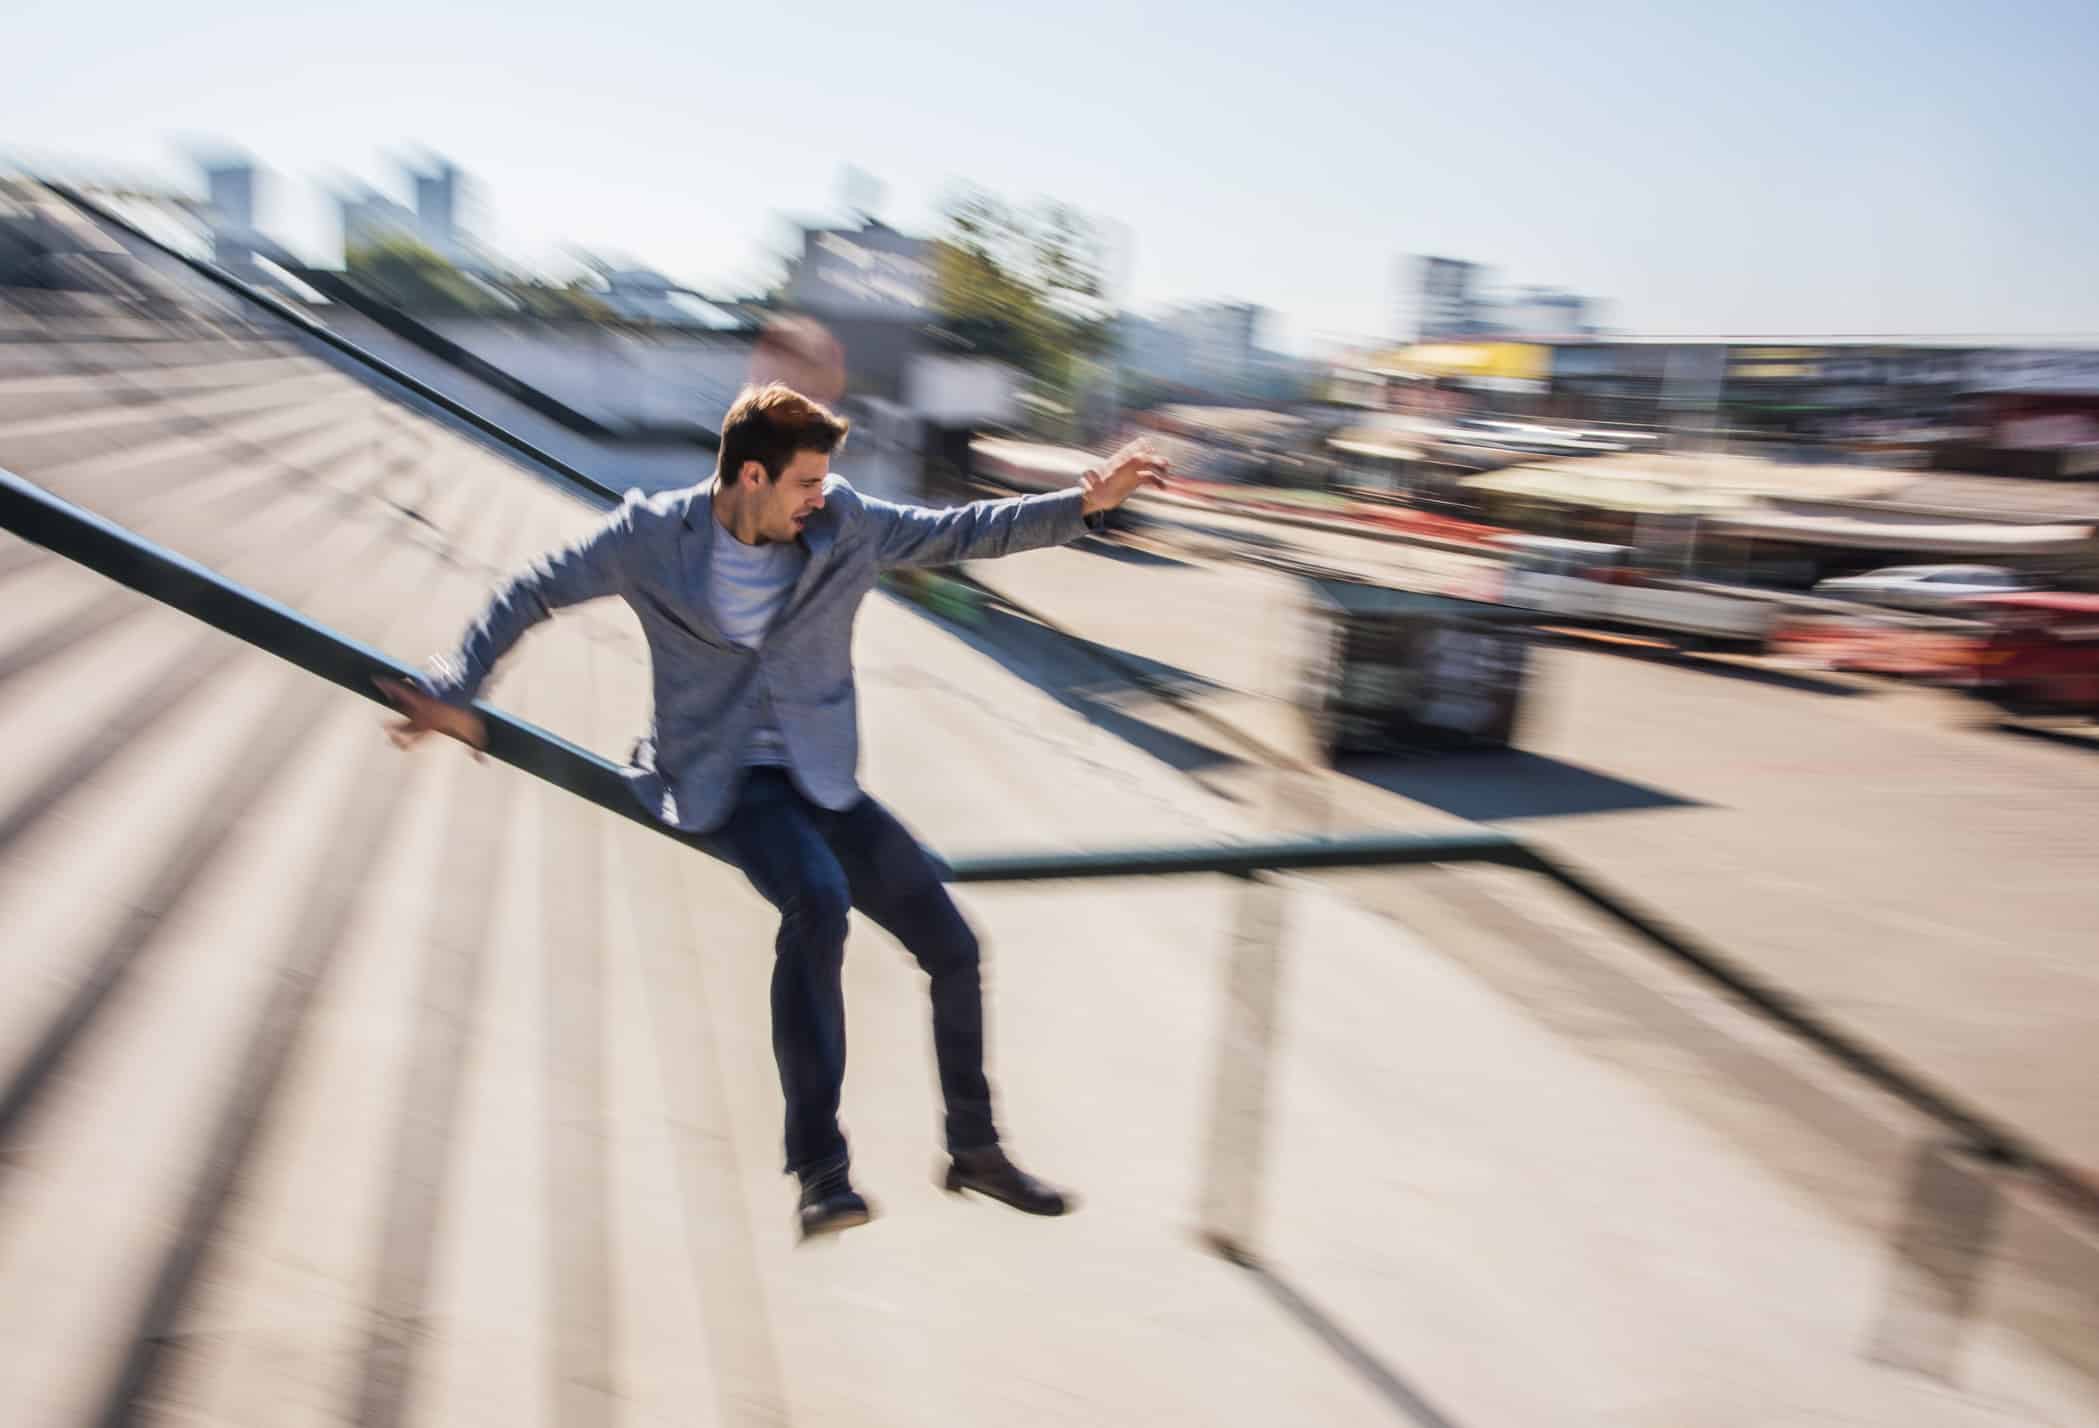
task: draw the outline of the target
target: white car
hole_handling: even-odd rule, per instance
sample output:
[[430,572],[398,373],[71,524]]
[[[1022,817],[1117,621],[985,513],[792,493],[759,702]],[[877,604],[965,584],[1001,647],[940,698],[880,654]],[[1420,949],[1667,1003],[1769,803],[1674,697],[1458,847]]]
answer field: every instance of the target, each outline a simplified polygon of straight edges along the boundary
[[2038,588],[2033,582],[2013,571],[1984,565],[1928,565],[1893,567],[1819,582],[1814,588],[1816,595],[1912,609],[1935,610],[1959,600],[1977,596],[2010,593]]

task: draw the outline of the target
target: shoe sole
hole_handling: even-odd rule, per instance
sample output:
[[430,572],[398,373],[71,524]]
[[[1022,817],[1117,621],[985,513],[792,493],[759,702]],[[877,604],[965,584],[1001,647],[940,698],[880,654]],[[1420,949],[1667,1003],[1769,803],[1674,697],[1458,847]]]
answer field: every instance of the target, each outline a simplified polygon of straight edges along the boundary
[[1037,1209],[1006,1198],[960,1180],[951,1171],[943,1182],[943,1188],[950,1194],[961,1198],[966,1192],[1013,1209],[1021,1213],[1047,1218],[1063,1217],[1071,1213],[1077,1204],[1069,1195],[1063,1204],[1055,1209]]
[[800,1230],[800,1242],[805,1243],[818,1239],[834,1236],[846,1230],[868,1224],[873,1217],[871,1212],[852,1212],[827,1221],[814,1229],[804,1228]]

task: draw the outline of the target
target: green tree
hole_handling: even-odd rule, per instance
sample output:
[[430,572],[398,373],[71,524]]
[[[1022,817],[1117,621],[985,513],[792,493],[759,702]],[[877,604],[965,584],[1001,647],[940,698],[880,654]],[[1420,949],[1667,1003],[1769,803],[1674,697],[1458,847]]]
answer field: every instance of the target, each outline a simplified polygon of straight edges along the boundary
[[952,193],[944,206],[944,227],[935,251],[937,307],[945,326],[980,352],[1011,362],[1033,378],[1044,397],[1067,402],[1079,387],[1090,363],[1104,351],[1110,341],[1103,281],[1104,246],[1096,230],[1075,208],[1051,200],[1019,208],[984,190],[965,186]]
[[495,315],[507,310],[505,305],[428,246],[404,236],[394,236],[349,248],[344,255],[347,275],[405,311],[444,315]]
[[345,256],[345,269],[351,278],[407,312],[431,316],[532,316],[550,320],[611,322],[615,314],[581,279],[560,285],[512,273],[497,281],[469,275],[428,246],[404,236],[393,236],[350,249]]

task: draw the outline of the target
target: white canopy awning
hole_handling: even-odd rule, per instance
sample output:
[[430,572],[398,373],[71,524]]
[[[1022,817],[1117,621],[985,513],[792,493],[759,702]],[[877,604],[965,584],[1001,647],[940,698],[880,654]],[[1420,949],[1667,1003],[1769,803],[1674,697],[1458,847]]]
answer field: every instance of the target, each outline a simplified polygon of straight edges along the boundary
[[2092,542],[2095,530],[2091,525],[1984,522],[1906,513],[1792,508],[1781,502],[1768,507],[1711,515],[1704,522],[1705,529],[1763,539],[1818,545],[1911,552],[1980,555],[2046,554],[2073,551]]

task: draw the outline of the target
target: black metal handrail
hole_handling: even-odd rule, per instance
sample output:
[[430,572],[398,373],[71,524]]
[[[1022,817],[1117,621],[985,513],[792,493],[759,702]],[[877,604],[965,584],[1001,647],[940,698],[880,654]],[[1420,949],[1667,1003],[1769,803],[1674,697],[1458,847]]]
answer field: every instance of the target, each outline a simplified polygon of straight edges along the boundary
[[[1484,862],[1542,874],[1847,1070],[1956,1134],[1964,1149],[1997,1166],[2026,1173],[2086,1215],[2099,1220],[2099,1189],[2072,1168],[1888,1054],[1826,1021],[1791,994],[1766,982],[1615,891],[1519,839],[1498,831],[1466,830],[1447,833],[1371,834],[1340,838],[964,857],[941,864],[946,880],[963,883],[1209,874],[1254,876],[1273,871]],[[372,701],[384,704],[376,678],[411,676],[409,667],[0,469],[0,526]],[[477,702],[487,726],[487,754],[678,842],[707,851],[703,839],[659,822],[630,794],[618,766],[529,723]]]

